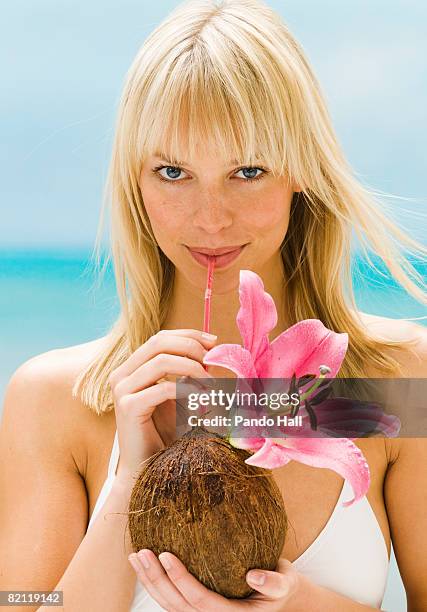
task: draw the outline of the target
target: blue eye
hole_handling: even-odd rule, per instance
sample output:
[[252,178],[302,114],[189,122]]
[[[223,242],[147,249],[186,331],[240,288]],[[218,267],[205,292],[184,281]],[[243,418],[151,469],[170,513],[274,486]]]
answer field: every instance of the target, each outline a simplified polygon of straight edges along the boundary
[[[154,168],[153,171],[159,178],[161,180],[168,183],[179,182],[179,177],[183,170],[179,166],[161,165]],[[242,172],[246,175],[242,180],[247,183],[259,180],[268,172],[265,169],[258,167],[245,166],[237,170],[235,173]],[[167,174],[167,178],[159,172],[165,168]],[[256,176],[253,174],[259,171],[262,173]],[[248,172],[250,176],[247,176]]]
[[[261,168],[256,167],[252,167],[248,166],[250,167],[244,167],[237,171],[242,172],[249,171],[250,176],[245,176],[246,182],[251,182],[257,180],[259,180],[265,173],[265,171]],[[252,175],[251,173],[256,172],[261,170],[261,174],[257,176]]]
[[[182,171],[179,167],[173,166],[159,166],[154,169],[154,172],[157,172],[161,180],[165,180],[167,182],[177,182],[173,179],[177,179]],[[171,180],[166,179],[163,175],[160,174],[160,170],[165,169],[166,169],[167,173],[167,175]],[[168,171],[171,170],[171,172]]]

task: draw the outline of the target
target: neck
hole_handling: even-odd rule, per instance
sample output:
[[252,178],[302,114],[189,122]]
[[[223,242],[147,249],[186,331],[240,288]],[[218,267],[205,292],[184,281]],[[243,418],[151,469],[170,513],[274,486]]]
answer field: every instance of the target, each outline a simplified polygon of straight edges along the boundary
[[[166,329],[203,329],[204,310],[205,306],[204,294],[205,288],[199,288],[189,282],[176,268],[175,277],[171,304],[167,318],[161,328]],[[238,283],[229,291],[221,292],[218,286],[219,279],[214,269],[210,314],[209,332],[218,335],[217,344],[224,343],[242,344],[242,339],[236,322],[236,318],[240,307]],[[277,324],[269,334],[270,342],[289,326],[285,310],[285,279],[282,259],[279,252],[275,257],[264,264],[262,268],[253,269],[263,281],[265,291],[270,294],[274,301],[277,311]]]

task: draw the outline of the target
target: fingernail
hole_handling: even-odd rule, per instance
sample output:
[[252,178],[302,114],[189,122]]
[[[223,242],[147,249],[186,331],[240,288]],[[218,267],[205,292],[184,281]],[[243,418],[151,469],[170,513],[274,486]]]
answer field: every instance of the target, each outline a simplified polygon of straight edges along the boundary
[[170,561],[167,557],[159,555],[159,560],[164,568],[167,570],[170,570],[172,566],[171,565]]
[[140,570],[140,565],[138,561],[135,556],[129,556],[128,559],[131,565],[136,572],[139,572]]
[[217,339],[218,336],[216,335],[205,332],[203,332],[202,335],[202,337],[209,340],[213,340]]
[[142,551],[139,551],[137,554],[138,559],[139,559],[144,567],[144,568],[148,569],[150,567],[150,563],[148,558],[146,554]]
[[263,585],[265,582],[265,574],[264,574],[260,572],[252,572],[248,574],[248,580],[254,584],[259,585]]

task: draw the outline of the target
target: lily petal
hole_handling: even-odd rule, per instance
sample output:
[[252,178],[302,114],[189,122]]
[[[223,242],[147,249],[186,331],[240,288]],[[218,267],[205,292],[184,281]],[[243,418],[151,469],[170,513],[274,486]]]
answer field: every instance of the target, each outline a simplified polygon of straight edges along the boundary
[[229,443],[236,448],[238,448],[246,450],[253,451],[257,450],[263,446],[265,439],[263,438],[251,438],[229,438]]
[[274,442],[274,439],[265,439],[262,447],[252,456],[245,460],[245,463],[267,469],[273,469],[284,466],[291,461],[291,457],[289,457],[286,448]]
[[319,319],[306,319],[295,324],[283,332],[272,341],[267,350],[257,360],[255,364],[259,377],[272,378],[291,378],[294,372],[298,378],[308,373],[318,374],[320,365],[326,364],[331,370],[327,377],[335,377],[340,368],[348,347],[348,334],[334,332],[325,327]]
[[257,360],[267,349],[269,345],[268,333],[277,326],[277,310],[273,299],[270,294],[265,291],[263,282],[260,276],[250,270],[240,270],[239,298],[241,305],[237,315],[236,321],[243,341],[243,345],[252,355],[253,360],[255,365]]
[[[245,461],[249,464],[271,469],[278,464],[283,465],[282,459],[284,455],[290,460],[295,460],[313,467],[332,469],[350,482],[354,493],[354,499],[342,503],[344,507],[351,505],[363,497],[369,489],[370,481],[370,474],[369,467],[362,452],[351,440],[346,438],[314,437],[310,438],[298,438],[274,439],[266,440],[264,446]],[[281,452],[274,447],[280,447]]]
[[401,428],[401,420],[396,416],[385,413],[381,405],[374,402],[367,402],[346,398],[338,397],[325,400],[315,407],[315,411],[319,428],[324,431],[328,428],[332,435],[351,438],[356,437],[362,437],[368,434],[369,432],[378,434],[381,433],[388,437],[397,437]]
[[208,365],[215,365],[229,369],[236,373],[237,377],[248,378],[256,378],[257,374],[254,365],[251,353],[246,349],[239,345],[235,344],[229,344],[225,343],[214,347],[207,352],[203,359],[203,364]]

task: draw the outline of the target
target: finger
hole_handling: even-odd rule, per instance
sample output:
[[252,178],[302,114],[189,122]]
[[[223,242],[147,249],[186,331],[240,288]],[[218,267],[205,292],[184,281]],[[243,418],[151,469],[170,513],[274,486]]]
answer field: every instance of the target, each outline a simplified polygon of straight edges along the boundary
[[159,555],[159,559],[167,573],[168,577],[192,608],[198,611],[206,612],[231,609],[232,602],[207,588],[192,575],[175,555],[167,552],[164,552]]
[[[137,574],[138,579],[153,599],[154,599],[166,610],[179,610],[183,612],[194,612],[193,609],[175,587],[170,580],[156,556],[153,552],[147,549],[144,549],[135,555],[141,568]],[[140,560],[143,553],[144,561]]]
[[160,348],[156,352],[152,352],[154,347],[160,343],[165,346],[164,342],[168,342],[171,336],[175,336],[174,345],[177,341],[176,336],[195,341],[206,349],[212,348],[216,341],[215,339],[210,340],[204,337],[202,331],[194,329],[179,329],[177,330],[161,330],[156,334],[152,336],[129,356],[124,363],[117,367],[111,375],[112,380],[120,380],[124,377],[128,376],[134,372],[143,362],[150,358],[158,352],[160,352]]
[[188,398],[191,393],[199,393],[203,390],[207,391],[207,388],[197,381],[191,378],[183,377],[184,381],[179,381],[179,384],[170,381],[164,380],[141,391],[123,396],[118,402],[125,405],[125,410],[131,410],[135,407],[140,412],[145,406],[152,412],[154,407],[168,400]]
[[162,596],[150,583],[150,582],[146,576],[144,566],[143,568],[142,563],[139,559],[137,554],[133,553],[134,554],[129,555],[128,559],[136,574],[137,579],[147,592],[163,609],[167,609],[168,604],[166,600]]
[[289,596],[293,593],[297,586],[298,574],[290,561],[286,559],[279,559],[276,571],[260,570],[251,570],[247,573],[246,578],[249,585],[265,597],[272,600],[280,599]]
[[211,377],[202,364],[198,361],[198,357],[188,356],[182,356],[166,352],[169,350],[176,351],[175,344],[173,341],[170,349],[167,346],[163,348],[164,352],[157,353],[153,350],[153,355],[149,355],[146,361],[139,366],[134,372],[117,383],[114,389],[115,395],[119,397],[128,394],[137,392],[164,379],[172,378],[171,382],[176,382],[176,378],[184,374],[193,378],[202,378]]
[[[144,390],[137,393],[125,395],[118,400],[116,407],[119,413],[128,414],[134,418],[138,425],[144,425],[149,422],[152,414],[155,410],[157,406],[170,399],[175,398],[176,394],[175,384],[169,381],[165,381],[160,384],[151,386]],[[147,437],[151,432],[146,430]]]
[[217,340],[217,336],[202,331],[197,329],[191,328],[183,329],[179,329],[167,330],[161,330],[160,334],[161,333],[167,333],[171,332],[175,335],[182,335],[188,337],[192,337],[199,341],[208,348],[212,348],[213,344],[215,344]]
[[[151,414],[156,406],[168,399],[173,399],[188,398],[190,393],[200,393],[203,391],[209,391],[207,387],[197,383],[196,376],[199,378],[210,377],[210,374],[204,372],[202,366],[194,361],[180,357],[169,356],[168,357],[168,366],[169,371],[176,370],[180,375],[185,369],[194,371],[192,375],[179,382],[162,379],[155,380],[160,375],[154,373],[154,367],[151,375],[146,374],[142,371],[145,366],[141,366],[140,383],[138,384],[131,382],[130,377],[120,382],[116,388],[117,392],[116,406],[121,407],[125,410],[136,408],[138,415],[142,414],[145,407]],[[183,360],[183,364],[174,365],[174,359],[179,360]],[[147,368],[152,368],[147,363]]]
[[200,380],[191,377],[183,376],[178,378],[176,382],[176,399],[182,399],[187,398],[191,393],[195,393],[199,394],[203,391],[207,391],[211,389],[211,386],[201,382]]

